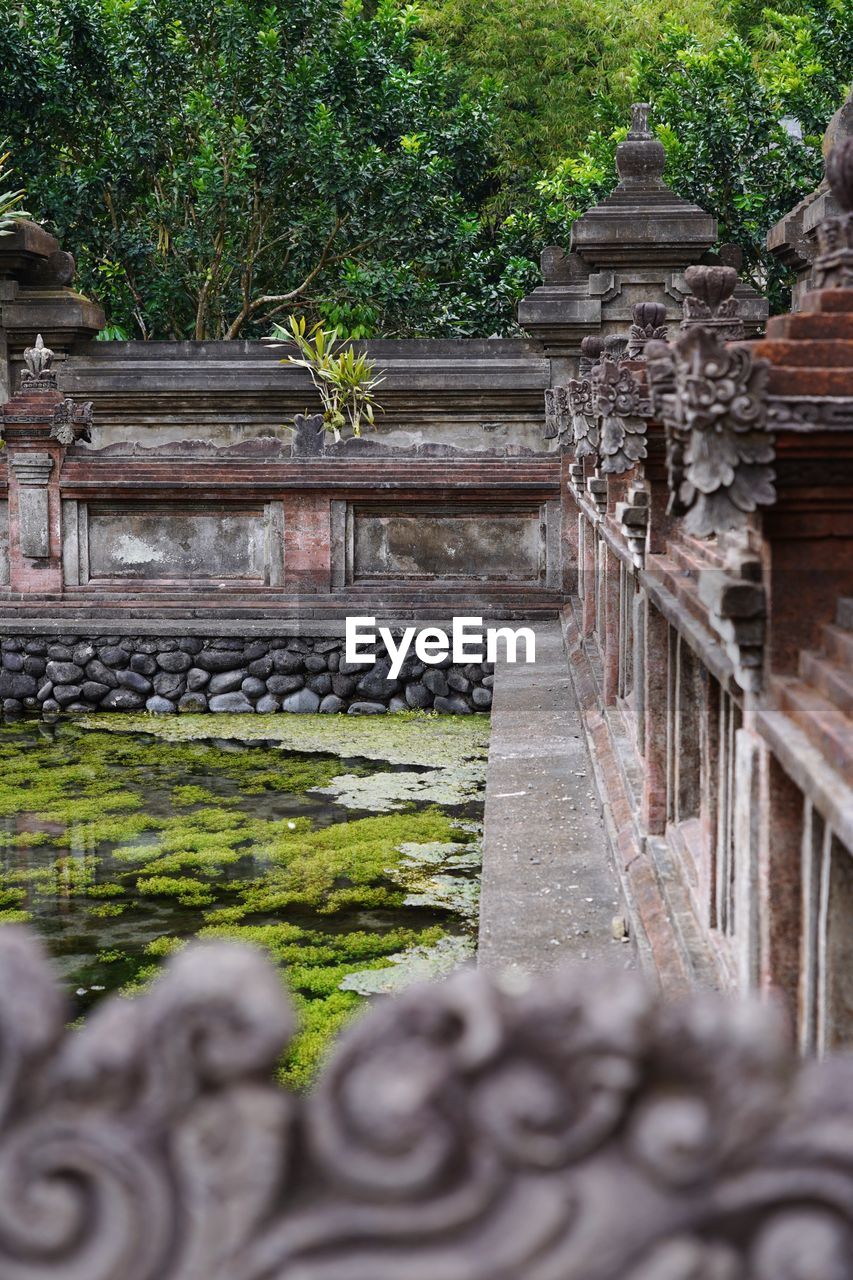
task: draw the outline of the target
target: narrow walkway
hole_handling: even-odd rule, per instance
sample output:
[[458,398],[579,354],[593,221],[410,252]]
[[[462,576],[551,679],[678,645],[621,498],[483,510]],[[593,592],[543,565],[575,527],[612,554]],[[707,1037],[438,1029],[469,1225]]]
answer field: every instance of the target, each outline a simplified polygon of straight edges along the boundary
[[536,664],[499,664],[496,669],[485,807],[485,827],[478,963],[487,968],[538,973],[568,959],[634,964],[634,948],[613,939],[613,918],[624,915],[616,877],[611,869],[604,825],[568,670],[560,627],[557,622],[536,625]]

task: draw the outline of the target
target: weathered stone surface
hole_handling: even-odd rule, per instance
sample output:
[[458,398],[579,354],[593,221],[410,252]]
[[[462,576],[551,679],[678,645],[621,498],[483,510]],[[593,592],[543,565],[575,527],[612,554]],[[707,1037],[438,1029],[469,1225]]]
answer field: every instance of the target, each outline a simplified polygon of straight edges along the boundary
[[255,710],[252,705],[242,692],[234,691],[211,696],[208,701],[208,707],[211,712],[246,713]]
[[384,714],[387,712],[386,706],[379,702],[363,700],[352,703],[348,708],[348,714],[353,715],[361,715]]
[[232,650],[220,650],[211,648],[201,649],[195,659],[196,665],[210,672],[219,673],[231,670],[239,665],[239,658]]
[[55,683],[68,684],[81,680],[84,674],[83,669],[74,663],[68,662],[49,661],[46,666],[46,677]]
[[109,691],[110,686],[100,682],[88,680],[84,682],[81,687],[82,695],[85,700],[96,704],[100,702]]
[[449,694],[449,687],[447,679],[443,672],[435,669],[427,669],[424,673],[421,679],[421,684],[434,695],[445,697]]
[[152,683],[147,677],[137,672],[130,669],[116,671],[116,679],[119,686],[136,692],[142,694],[149,694],[152,689]]
[[101,661],[97,658],[86,664],[85,673],[89,679],[106,685],[111,688],[116,688],[118,683],[114,672]]
[[409,706],[413,708],[426,708],[432,705],[433,695],[430,690],[420,683],[413,683],[406,686],[406,701]]
[[471,687],[471,682],[461,672],[451,670],[447,675],[447,683],[450,689],[460,693],[466,693],[470,691]]
[[263,696],[267,690],[264,681],[256,677],[248,676],[242,681],[241,688],[242,692],[250,699],[255,699]]
[[38,688],[35,678],[23,672],[10,672],[3,670],[0,674],[0,698],[10,698],[23,699],[35,696]]
[[280,708],[280,700],[269,694],[267,694],[257,700],[255,708],[256,712],[265,714],[278,712]]
[[112,689],[106,696],[101,704],[102,708],[108,710],[135,710],[144,705],[145,698],[139,693],[128,687]]
[[210,673],[201,669],[193,666],[187,673],[186,678],[186,683],[188,691],[192,692],[205,687],[210,681]]
[[455,694],[448,697],[436,696],[433,706],[436,711],[454,714],[471,714],[471,709],[465,699]]
[[3,668],[10,671],[21,671],[24,667],[24,658],[21,654],[16,652],[7,651],[3,653],[2,664]]
[[179,699],[178,706],[178,711],[190,713],[201,712],[207,710],[207,697],[203,692],[198,691],[188,692]]
[[116,645],[106,645],[99,648],[99,655],[102,662],[108,667],[115,669],[121,668],[125,666],[128,660],[128,651],[121,647]]
[[339,713],[345,710],[346,706],[344,700],[332,694],[329,694],[323,698],[319,706],[319,712],[328,714]]
[[23,660],[23,671],[32,676],[37,677],[44,675],[46,668],[46,660],[42,657],[27,653]]
[[477,709],[484,710],[488,710],[492,704],[492,693],[490,689],[478,687],[472,691],[472,702]]
[[322,697],[330,694],[332,687],[332,676],[327,672],[310,675],[306,681],[306,687],[311,689]]
[[305,670],[314,673],[323,672],[327,670],[327,663],[325,657],[318,653],[308,653],[303,660]]
[[176,712],[177,708],[174,702],[164,697],[154,695],[146,701],[146,710],[154,714],[172,714]]
[[193,661],[190,655],[179,650],[172,652],[163,652],[159,653],[156,660],[157,664],[162,670],[172,673],[186,672],[193,665]]
[[303,665],[302,656],[301,654],[291,652],[284,648],[280,648],[272,651],[270,655],[276,672],[286,674],[291,674],[301,670]]
[[185,677],[180,673],[173,673],[161,671],[154,676],[153,685],[156,693],[163,698],[172,699],[181,695],[185,690]]
[[249,675],[262,679],[265,679],[273,673],[273,660],[269,654],[264,655],[250,662],[247,668]]
[[319,710],[321,700],[318,694],[308,688],[303,688],[286,696],[283,700],[281,706],[282,711],[293,713],[313,713]]
[[142,653],[134,653],[130,659],[129,665],[131,670],[146,676],[151,676],[157,671],[157,664],[152,656]]
[[52,696],[60,705],[64,707],[80,699],[82,693],[82,689],[80,685],[75,685],[57,684],[53,686]]
[[208,695],[213,696],[233,691],[239,689],[247,674],[245,668],[240,668],[231,671],[218,673],[212,676],[207,687]]
[[277,695],[284,695],[289,694],[303,687],[304,679],[301,675],[293,675],[277,674],[269,677],[266,681],[267,692]]

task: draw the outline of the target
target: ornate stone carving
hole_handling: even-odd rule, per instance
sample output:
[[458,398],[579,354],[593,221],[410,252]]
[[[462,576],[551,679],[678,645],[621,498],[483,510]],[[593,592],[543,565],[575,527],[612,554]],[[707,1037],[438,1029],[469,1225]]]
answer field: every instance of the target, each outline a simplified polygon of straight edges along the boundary
[[826,178],[841,211],[838,215],[826,217],[817,227],[818,253],[814,268],[816,288],[853,288],[853,137],[849,136],[838,141],[828,155],[826,163]]
[[57,372],[52,366],[54,354],[44,343],[42,335],[38,333],[34,346],[25,349],[24,356],[25,369],[21,376],[21,392],[28,394],[55,391],[57,387]]
[[697,265],[687,268],[684,274],[685,280],[691,292],[684,300],[684,317],[682,328],[687,329],[700,325],[705,328],[714,330],[722,340],[737,341],[745,336],[744,324],[739,312],[737,299],[733,295],[738,283],[738,275],[733,267],[724,265],[716,266]]
[[599,421],[599,447],[600,469],[603,474],[621,474],[635,466],[636,462],[646,456],[645,419],[642,415],[647,406],[639,384],[630,371],[605,354],[592,373],[593,401]]
[[597,456],[599,441],[599,426],[592,394],[591,372],[604,350],[604,340],[598,336],[588,336],[582,340],[579,367],[579,378],[570,380],[567,387],[569,409],[571,414],[573,437],[576,457]]
[[316,457],[321,456],[325,453],[326,438],[325,423],[322,413],[308,415],[298,414],[294,415],[294,434],[292,446],[292,457]]
[[666,307],[662,304],[650,302],[635,304],[632,310],[633,323],[630,330],[626,354],[629,359],[640,359],[644,357],[646,344],[652,340],[665,341],[667,337],[666,318]]
[[842,1280],[853,1252],[853,1062],[841,1058],[799,1067],[774,1007],[741,1005],[701,991],[679,1006],[663,1001],[632,972],[566,971],[513,996],[474,970],[387,1000],[347,1030],[312,1091],[294,1098],[270,1082],[275,1063],[294,1027],[279,975],[255,950],[222,944],[196,945],[172,958],[164,978],[136,1000],[109,999],[77,1030],[66,1031],[66,1010],[38,945],[27,932],[8,926],[0,932],[0,1042],[2,1046],[0,1272],[7,1280],[435,1280],[779,1280]]
[[77,405],[71,397],[67,397],[54,408],[50,437],[65,446],[70,446],[80,440],[91,441],[91,428],[93,415],[92,402],[88,401]]
[[545,430],[544,434],[546,439],[558,439],[570,430],[572,422],[568,387],[554,387],[545,390]]
[[747,347],[725,346],[718,333],[700,327],[687,329],[671,346],[655,343],[647,347],[648,375],[653,411],[667,429],[667,463],[671,515],[684,516],[686,532],[702,537],[742,527],[748,513],[775,501],[774,472],[774,436],[768,431],[766,391],[768,361],[754,358]]

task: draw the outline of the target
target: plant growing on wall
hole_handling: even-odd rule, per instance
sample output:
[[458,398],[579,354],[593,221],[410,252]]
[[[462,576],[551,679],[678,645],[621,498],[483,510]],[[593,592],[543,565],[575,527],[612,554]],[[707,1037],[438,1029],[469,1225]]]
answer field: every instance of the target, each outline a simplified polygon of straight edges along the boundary
[[327,330],[320,322],[309,328],[304,317],[290,316],[287,326],[274,326],[272,337],[295,345],[299,355],[289,354],[283,363],[290,363],[307,370],[322,402],[324,423],[327,430],[333,433],[335,440],[340,440],[342,431],[348,427],[355,437],[361,434],[362,420],[374,426],[375,411],[382,408],[376,403],[373,392],[385,379],[375,374],[375,363],[363,353],[356,353],[353,344],[340,344],[338,329]]
[[[0,192],[0,236],[8,236],[14,232],[14,225],[17,220],[29,217],[27,211],[20,207],[19,202],[25,195],[25,189],[19,189]],[[10,171],[7,163],[11,153],[8,151],[0,155],[0,185],[9,179]]]

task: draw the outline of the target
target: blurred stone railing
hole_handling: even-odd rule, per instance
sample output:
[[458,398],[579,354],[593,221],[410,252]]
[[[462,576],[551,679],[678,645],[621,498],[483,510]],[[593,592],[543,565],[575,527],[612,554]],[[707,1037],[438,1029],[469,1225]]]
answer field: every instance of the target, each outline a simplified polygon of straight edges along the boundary
[[9,1280],[470,1280],[844,1280],[853,1268],[853,1060],[798,1065],[774,1010],[697,994],[681,1008],[664,1004],[634,974],[569,971],[513,995],[474,971],[387,1000],[346,1031],[312,1092],[295,1097],[272,1083],[272,1071],[295,1026],[277,971],[257,953],[234,945],[196,945],[174,957],[164,978],[137,1000],[109,999],[79,1029],[65,1032],[66,1007],[39,946],[28,932],[12,926],[0,930],[0,1277]]

